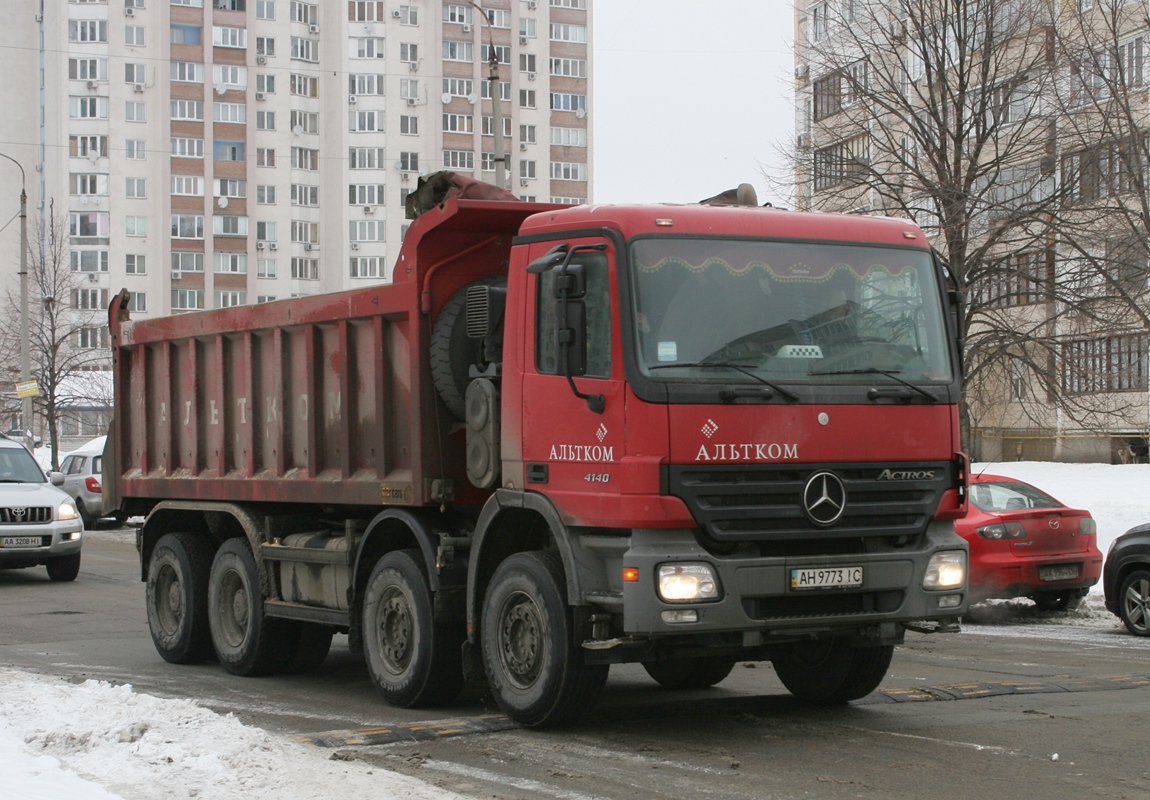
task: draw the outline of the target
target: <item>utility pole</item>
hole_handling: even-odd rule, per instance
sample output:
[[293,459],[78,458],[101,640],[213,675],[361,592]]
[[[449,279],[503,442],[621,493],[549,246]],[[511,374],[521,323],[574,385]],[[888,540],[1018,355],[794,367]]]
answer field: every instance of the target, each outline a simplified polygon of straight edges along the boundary
[[472,0],[465,0],[479,13],[487,34],[489,53],[488,65],[489,69],[487,79],[489,83],[493,109],[493,130],[494,144],[493,157],[496,175],[494,185],[508,191],[508,174],[510,170],[510,158],[505,153],[502,132],[501,96],[498,54],[493,41],[490,22],[485,10]]
[[[30,358],[30,328],[28,306],[28,274],[27,261],[28,257],[26,176],[22,165],[16,159],[0,152],[0,158],[6,159],[16,165],[21,174],[21,188],[19,210],[20,258],[19,264],[20,296],[21,375],[19,381],[26,385],[31,379]],[[22,397],[22,410],[21,429],[31,430],[33,402],[32,395]]]

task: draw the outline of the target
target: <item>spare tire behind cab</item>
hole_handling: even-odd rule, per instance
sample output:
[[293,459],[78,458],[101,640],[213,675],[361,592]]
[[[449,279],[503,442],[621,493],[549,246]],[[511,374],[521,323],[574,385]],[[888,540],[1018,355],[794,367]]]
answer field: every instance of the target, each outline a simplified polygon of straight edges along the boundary
[[470,381],[469,369],[472,364],[481,364],[482,340],[470,338],[467,334],[465,310],[467,289],[475,285],[505,286],[508,278],[504,275],[496,275],[477,280],[460,289],[447,301],[433,325],[430,343],[430,366],[434,386],[448,409],[461,421],[465,420],[465,394]]

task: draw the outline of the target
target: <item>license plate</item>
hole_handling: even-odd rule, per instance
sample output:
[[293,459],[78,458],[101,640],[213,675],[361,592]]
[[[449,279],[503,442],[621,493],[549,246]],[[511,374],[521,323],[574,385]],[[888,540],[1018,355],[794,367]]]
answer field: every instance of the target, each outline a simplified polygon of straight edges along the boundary
[[800,590],[805,589],[859,587],[863,582],[863,568],[859,566],[848,566],[846,567],[809,568],[790,570],[790,585],[792,589]]
[[7,548],[38,547],[41,546],[41,537],[35,536],[26,536],[22,537],[0,537],[0,547]]
[[1044,581],[1053,581],[1075,579],[1079,577],[1080,566],[1076,564],[1069,565],[1040,566],[1038,570],[1040,579]]

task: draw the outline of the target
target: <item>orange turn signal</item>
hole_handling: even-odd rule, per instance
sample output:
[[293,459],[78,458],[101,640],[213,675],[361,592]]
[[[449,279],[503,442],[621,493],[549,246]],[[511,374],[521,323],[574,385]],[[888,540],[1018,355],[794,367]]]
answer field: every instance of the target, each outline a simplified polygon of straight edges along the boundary
[[639,569],[631,567],[623,567],[623,582],[639,582]]

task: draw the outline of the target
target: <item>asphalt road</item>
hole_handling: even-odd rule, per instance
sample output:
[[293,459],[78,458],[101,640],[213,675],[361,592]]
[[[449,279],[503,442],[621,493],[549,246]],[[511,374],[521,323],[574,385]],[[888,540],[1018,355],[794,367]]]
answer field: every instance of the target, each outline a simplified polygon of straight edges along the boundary
[[880,691],[843,709],[810,708],[791,699],[767,664],[743,665],[715,689],[691,692],[662,691],[636,666],[616,667],[594,718],[574,731],[536,732],[517,729],[475,690],[447,710],[390,709],[377,697],[361,663],[339,637],[326,664],[312,676],[236,679],[214,664],[185,667],[166,664],[156,655],[148,635],[132,532],[110,531],[88,535],[80,577],[74,584],[53,584],[43,569],[0,571],[0,664],[78,680],[97,677],[161,696],[197,698],[204,705],[330,751],[333,758],[363,759],[478,798],[858,798],[1150,798],[1150,641],[1128,636],[1117,622],[1022,625],[1017,618],[965,626],[962,634],[928,637],[910,633]]

